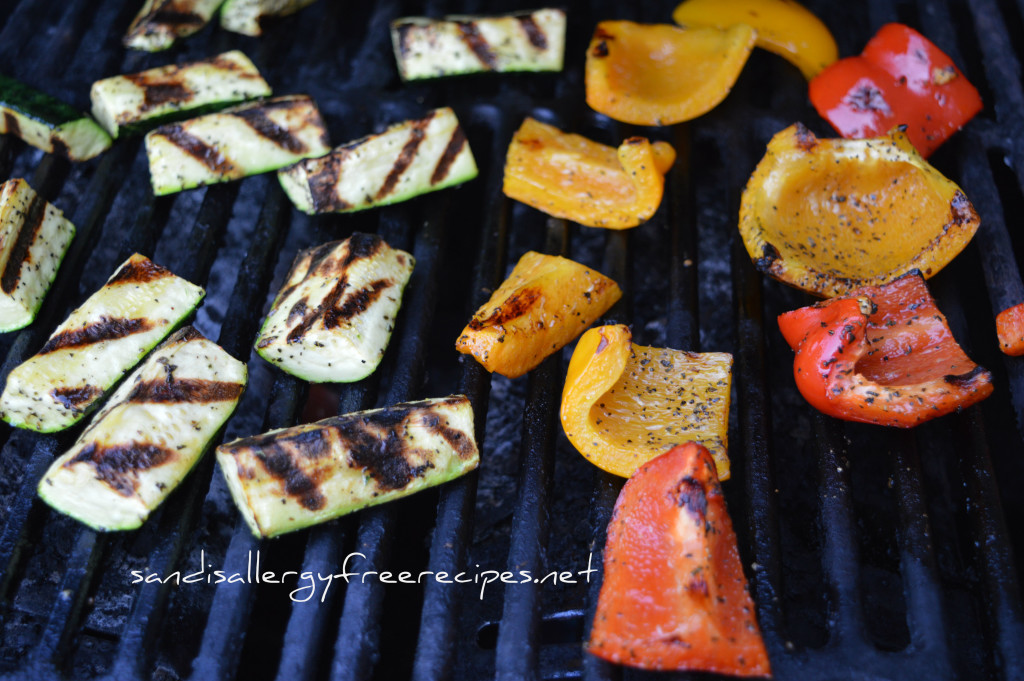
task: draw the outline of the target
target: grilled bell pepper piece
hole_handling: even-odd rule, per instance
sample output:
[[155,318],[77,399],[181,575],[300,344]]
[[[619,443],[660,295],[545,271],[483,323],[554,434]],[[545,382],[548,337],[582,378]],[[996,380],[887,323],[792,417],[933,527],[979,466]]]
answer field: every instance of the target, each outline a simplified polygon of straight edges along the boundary
[[514,379],[535,368],[547,357],[565,346],[611,307],[621,296],[621,290],[613,280],[575,261],[530,251],[523,255],[509,276],[472,318],[456,342],[456,350],[473,356],[488,370]]
[[514,136],[508,150],[504,174],[504,194],[553,216],[568,219],[583,225],[616,229],[634,227],[647,220],[655,213],[662,199],[665,174],[675,160],[675,150],[666,142],[651,143],[644,137],[630,137],[616,149],[574,134],[567,133],[528,117]]
[[816,109],[844,138],[877,137],[897,125],[905,125],[911,141],[925,158],[982,109],[982,103],[978,92],[946,54],[918,32],[902,24],[891,23],[883,26],[868,43],[861,55],[840,60],[822,72],[809,83],[809,96]]
[[817,409],[839,419],[907,428],[969,406],[987,397],[993,390],[991,373],[969,359],[953,338],[943,315],[937,308],[920,273],[915,270],[886,285],[858,289],[841,298],[837,298],[783,314],[779,318],[780,331],[796,353],[794,375],[801,394]]
[[707,26],[724,29],[738,23],[744,23],[753,27],[757,34],[755,45],[781,56],[799,68],[808,81],[838,58],[838,49],[832,34],[820,19],[800,4],[791,0],[687,0],[674,9],[673,20],[685,28]]
[[603,470],[625,477],[631,476],[641,465],[676,445],[688,442],[698,442],[710,450],[715,460],[718,478],[724,480],[730,477],[727,442],[732,356],[727,353],[696,353],[631,344],[631,331],[624,325],[609,325],[588,330],[580,339],[570,362],[563,392],[560,416],[567,438],[582,455]]
[[863,285],[881,285],[916,267],[928,278],[940,271],[971,241],[979,225],[978,215],[959,187],[926,162],[897,128],[886,137],[867,140],[818,139],[799,122],[775,135],[746,186],[741,203],[739,230],[748,252],[758,270],[788,284],[823,297],[841,295]]
[[593,109],[616,120],[637,125],[669,125],[696,118],[717,106],[729,93],[753,48],[756,36],[754,29],[745,24],[736,24],[723,31],[715,28],[698,28],[684,29],[669,25],[647,25],[626,21],[606,21],[598,24],[586,55],[585,74],[586,101]]
[[624,486],[615,505],[604,553],[605,572],[587,650],[605,660],[651,670],[695,670],[742,676],[768,676],[771,672],[767,653],[759,630],[737,548],[737,542],[711,456],[703,446],[693,443],[675,447],[644,465]]
[[1007,355],[1016,356],[1024,355],[1024,302],[998,313],[996,320],[997,334],[1002,351]]

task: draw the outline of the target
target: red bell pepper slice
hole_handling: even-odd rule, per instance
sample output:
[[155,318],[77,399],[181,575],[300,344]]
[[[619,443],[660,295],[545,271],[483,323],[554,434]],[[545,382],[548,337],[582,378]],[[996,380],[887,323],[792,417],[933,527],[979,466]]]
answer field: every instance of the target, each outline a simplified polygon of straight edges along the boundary
[[946,54],[918,32],[904,25],[893,23],[882,27],[868,43],[860,56],[847,58],[834,63],[809,82],[809,96],[816,109],[845,138],[862,138],[882,136],[897,125],[906,125],[909,138],[923,156],[927,157],[949,137],[981,110],[982,103],[978,92]]
[[697,670],[744,676],[770,676],[770,663],[760,634],[737,548],[737,543],[711,455],[701,444],[689,443],[675,447],[645,464],[627,481],[618,498],[609,528],[604,557],[604,577],[587,650],[611,662],[652,670]]
[[1004,310],[998,314],[996,319],[997,333],[1001,349],[1006,355],[1017,356],[1024,355],[1024,302]]
[[845,296],[783,314],[778,319],[783,336],[795,351],[794,375],[801,394],[818,410],[840,419],[908,428],[973,404],[987,397],[993,390],[991,373],[970,360],[957,344],[941,312],[937,308],[920,273],[915,270],[884,286],[860,288]]

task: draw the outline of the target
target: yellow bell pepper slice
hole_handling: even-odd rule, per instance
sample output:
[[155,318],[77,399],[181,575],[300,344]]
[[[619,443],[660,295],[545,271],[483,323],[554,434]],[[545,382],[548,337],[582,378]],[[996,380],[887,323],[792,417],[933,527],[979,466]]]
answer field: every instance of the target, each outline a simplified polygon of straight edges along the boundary
[[723,29],[739,23],[751,25],[757,33],[756,45],[781,56],[799,68],[808,81],[838,58],[838,49],[835,40],[827,27],[818,17],[793,0],[686,0],[673,11],[673,21],[685,27],[712,27]]
[[621,296],[621,290],[616,282],[594,270],[572,260],[531,251],[523,255],[510,275],[475,314],[456,341],[456,350],[471,355],[490,372],[495,372],[510,378],[516,378],[535,368],[547,357],[568,344],[609,309]]
[[504,175],[504,194],[555,217],[568,219],[586,226],[619,229],[634,227],[647,220],[657,211],[662,199],[665,174],[677,156],[672,146],[664,142],[651,143],[643,136],[626,139],[617,149],[566,132],[528,117],[514,136],[508,150]]
[[627,21],[606,21],[598,24],[586,55],[585,72],[586,102],[595,110],[619,121],[639,125],[669,125],[696,118],[718,105],[730,92],[754,45],[757,33],[746,24],[736,24],[724,30],[713,28],[684,29],[666,24],[645,25]]
[[584,457],[605,471],[629,478],[641,465],[677,445],[692,442],[700,443],[712,453],[720,480],[730,477],[727,443],[732,357],[729,353],[697,353],[631,344],[631,332],[624,324],[591,328],[580,338],[569,365],[562,397],[560,416],[567,438]]

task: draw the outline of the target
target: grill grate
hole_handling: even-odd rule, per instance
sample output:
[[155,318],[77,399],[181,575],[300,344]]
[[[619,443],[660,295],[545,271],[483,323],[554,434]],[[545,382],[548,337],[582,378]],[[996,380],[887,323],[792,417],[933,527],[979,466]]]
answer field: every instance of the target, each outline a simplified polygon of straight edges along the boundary
[[[335,580],[307,602],[291,602],[287,593],[302,584],[130,584],[132,570],[165,576],[202,567],[245,575],[257,554],[266,569],[327,574],[349,571],[529,571],[534,575],[601,567],[600,547],[622,481],[592,468],[560,436],[557,409],[566,355],[552,357],[526,379],[508,381],[456,356],[450,347],[462,325],[526,249],[560,253],[596,267],[623,285],[624,297],[605,318],[631,323],[641,344],[733,351],[736,360],[732,444],[734,479],[724,486],[776,676],[781,679],[1024,678],[1024,615],[1014,554],[1024,548],[1024,529],[1006,523],[1024,513],[1017,489],[1024,481],[1024,362],[1001,357],[994,344],[992,314],[1024,299],[1021,271],[1023,240],[1007,224],[1024,202],[1024,102],[1017,56],[1024,54],[1024,4],[1005,0],[808,3],[834,29],[842,54],[856,53],[878,25],[895,19],[917,26],[959,63],[984,96],[988,109],[932,159],[971,196],[983,223],[972,245],[931,283],[962,345],[997,377],[996,395],[975,408],[904,433],[839,423],[816,414],[797,394],[774,316],[809,302],[804,295],[763,279],[752,268],[734,229],[740,190],[771,135],[796,119],[828,132],[808,105],[800,73],[769,54],[755,53],[728,100],[707,117],[666,130],[631,130],[586,110],[582,102],[582,57],[593,23],[606,17],[665,22],[672,8],[570,1],[566,72],[399,85],[386,27],[398,15],[505,10],[476,1],[317,3],[254,40],[208,28],[165,55],[128,53],[118,44],[136,3],[0,0],[0,69],[87,108],[88,84],[101,77],[237,48],[245,49],[279,93],[308,92],[316,99],[337,143],[441,105],[453,105],[467,130],[482,176],[467,187],[352,216],[309,218],[293,210],[271,176],[153,199],[140,140],[123,140],[94,163],[73,165],[0,136],[0,177],[22,176],[69,215],[79,232],[35,324],[0,339],[2,377],[39,347],[49,332],[129,254],[138,250],[209,290],[195,324],[238,358],[249,360],[256,327],[296,250],[359,231],[376,232],[418,260],[382,369],[366,381],[338,388],[308,387],[257,360],[250,361],[250,388],[224,434],[227,439],[293,423],[320,412],[338,413],[460,391],[473,402],[484,459],[479,472],[419,495],[270,542],[252,540],[209,456],[143,528],[130,534],[96,534],[35,501],[35,483],[72,436],[38,435],[0,426],[0,675],[13,679],[99,676],[118,679],[239,678],[315,679],[636,678],[640,675],[583,654],[580,647],[595,607],[600,580],[572,584],[458,585],[429,580],[418,586]],[[670,140],[679,152],[664,208],[637,231],[607,233],[552,220],[502,197],[502,166],[507,141],[526,114],[611,144],[634,132]]]

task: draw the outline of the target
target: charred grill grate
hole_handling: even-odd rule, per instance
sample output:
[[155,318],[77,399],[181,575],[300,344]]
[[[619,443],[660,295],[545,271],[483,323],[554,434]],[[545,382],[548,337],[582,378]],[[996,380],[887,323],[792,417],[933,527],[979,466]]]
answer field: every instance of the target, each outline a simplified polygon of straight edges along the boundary
[[257,325],[291,258],[298,249],[365,230],[415,254],[418,262],[384,366],[367,381],[333,390],[308,387],[256,360],[250,362],[251,386],[225,437],[249,434],[306,418],[461,390],[472,399],[484,448],[481,471],[429,492],[275,541],[256,543],[238,518],[210,456],[142,529],[131,534],[96,534],[35,500],[34,483],[71,438],[0,429],[0,673],[11,678],[96,677],[123,679],[614,678],[639,676],[581,653],[600,583],[497,585],[425,583],[419,586],[336,581],[305,604],[288,600],[294,584],[129,584],[131,569],[164,576],[201,567],[243,574],[258,550],[265,569],[336,573],[355,551],[365,555],[349,569],[448,572],[577,570],[600,566],[600,546],[621,481],[591,468],[562,438],[556,418],[565,357],[552,357],[528,378],[510,382],[456,357],[450,346],[464,322],[525,249],[567,254],[615,278],[626,293],[608,317],[630,323],[642,344],[734,351],[736,386],[731,438],[735,477],[725,487],[776,675],[779,679],[1024,679],[1024,617],[1014,554],[1024,548],[1024,530],[1006,523],[1023,515],[1024,363],[1000,356],[993,340],[993,314],[1024,298],[1020,272],[1024,241],[1013,222],[1024,205],[1024,103],[1018,60],[1024,52],[1024,7],[1009,0],[811,3],[835,32],[842,54],[856,52],[877,26],[893,19],[916,25],[956,59],[983,94],[988,109],[933,159],[971,197],[983,220],[972,246],[932,282],[937,300],[972,356],[996,373],[997,393],[980,406],[906,433],[840,424],[818,415],[797,396],[773,317],[808,300],[756,274],[734,232],[739,192],[772,133],[798,119],[827,132],[808,105],[800,73],[770,55],[756,52],[727,102],[702,120],[656,133],[681,151],[664,207],[647,226],[623,234],[580,229],[505,200],[501,193],[501,167],[508,138],[527,113],[611,144],[634,132],[587,111],[582,99],[582,55],[593,23],[606,17],[665,22],[674,3],[659,8],[571,2],[566,72],[401,85],[394,70],[386,25],[395,16],[506,9],[480,3],[317,3],[255,40],[207,29],[165,56],[126,52],[118,44],[137,3],[0,1],[0,70],[87,107],[88,84],[101,77],[239,47],[249,53],[279,94],[307,92],[317,100],[336,144],[440,105],[452,105],[461,117],[482,172],[474,184],[395,206],[345,217],[309,218],[293,210],[270,176],[152,199],[140,140],[123,140],[96,162],[75,166],[0,136],[0,177],[22,176],[71,218],[79,233],[35,325],[0,338],[3,375],[39,347],[52,328],[129,254],[139,250],[210,292],[195,323],[236,357],[248,360]]

